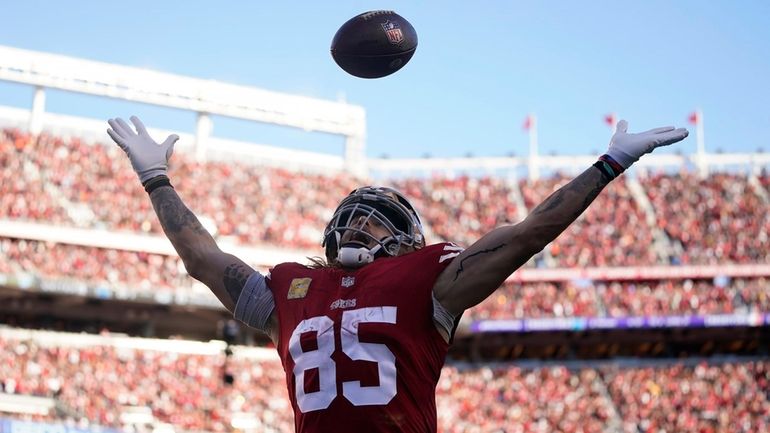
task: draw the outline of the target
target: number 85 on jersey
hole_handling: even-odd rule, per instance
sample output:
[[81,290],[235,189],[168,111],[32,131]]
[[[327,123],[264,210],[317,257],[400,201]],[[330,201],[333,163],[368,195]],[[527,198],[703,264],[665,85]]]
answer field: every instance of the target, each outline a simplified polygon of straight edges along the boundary
[[[289,351],[294,362],[295,393],[298,407],[302,413],[328,408],[337,395],[336,362],[331,358],[335,350],[334,321],[327,316],[316,316],[300,322],[292,333],[289,343]],[[340,340],[342,352],[354,361],[363,360],[377,363],[379,380],[379,386],[362,386],[359,380],[342,382],[343,397],[356,406],[388,404],[397,393],[395,356],[386,345],[377,343],[367,343],[359,341],[358,328],[360,323],[396,323],[396,306],[385,306],[383,307],[369,307],[344,311],[342,317]],[[305,393],[305,371],[318,368],[319,391]],[[318,349],[309,351],[302,351],[300,336],[305,333],[315,333]]]

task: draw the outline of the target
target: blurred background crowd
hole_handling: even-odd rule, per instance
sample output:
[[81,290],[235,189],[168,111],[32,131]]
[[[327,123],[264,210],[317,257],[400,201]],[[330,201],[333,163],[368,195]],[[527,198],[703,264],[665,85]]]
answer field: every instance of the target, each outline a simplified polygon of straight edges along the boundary
[[[765,360],[700,359],[655,361],[639,359],[596,365],[582,363],[530,366],[449,362],[438,386],[439,430],[448,433],[505,432],[605,432],[719,431],[754,432],[770,430],[770,364]],[[27,420],[55,420],[69,425],[118,427],[130,432],[155,428],[120,417],[140,407],[155,426],[165,423],[186,431],[232,432],[244,416],[250,423],[246,431],[291,431],[293,423],[282,369],[277,360],[256,359],[222,352],[210,355],[124,348],[109,342],[109,332],[103,329],[107,340],[97,345],[67,345],[68,334],[62,334],[54,345],[35,338],[0,337],[0,393],[54,398],[62,407],[45,415],[13,415]],[[761,264],[770,262],[768,243],[770,176],[763,173],[756,182],[739,173],[718,173],[703,179],[689,170],[617,179],[569,230],[526,266],[531,269],[674,265]],[[4,129],[0,133],[0,219],[160,236],[161,230],[147,198],[120,149],[78,139]],[[196,214],[211,222],[216,238],[251,248],[278,248],[318,255],[322,230],[339,200],[363,181],[344,174],[318,175],[230,162],[198,163],[182,152],[173,157],[170,176],[176,189]],[[718,277],[609,281],[593,280],[510,282],[464,316],[469,320],[498,319],[646,316],[758,313],[770,311],[770,286],[766,277]],[[491,176],[404,178],[385,180],[410,198],[421,215],[431,242],[448,240],[466,246],[497,225],[517,222],[571,176],[557,173],[534,182]],[[179,293],[195,289],[179,258],[168,255],[0,236],[0,275],[26,275],[49,281],[72,281],[113,290]]]

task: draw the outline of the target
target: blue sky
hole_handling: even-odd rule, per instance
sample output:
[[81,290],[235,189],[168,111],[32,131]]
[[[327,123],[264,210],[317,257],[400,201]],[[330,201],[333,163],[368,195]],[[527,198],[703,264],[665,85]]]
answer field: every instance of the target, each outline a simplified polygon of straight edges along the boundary
[[[367,155],[399,157],[528,154],[527,135],[522,129],[523,118],[531,111],[538,116],[541,153],[569,154],[600,153],[605,149],[611,132],[602,118],[611,111],[629,120],[632,132],[668,124],[691,127],[686,118],[697,106],[703,110],[707,151],[746,152],[770,148],[770,2],[764,1],[513,1],[448,1],[220,2],[206,1],[59,2],[26,0],[4,3],[0,39],[2,45],[43,51],[329,99],[345,98],[366,108],[368,120]],[[408,19],[418,31],[419,45],[413,60],[398,73],[380,80],[364,80],[348,76],[338,68],[329,55],[330,40],[340,25],[352,16],[371,9],[392,9]],[[99,118],[137,114],[150,126],[192,131],[194,118],[191,113],[50,91],[46,100],[49,111]],[[214,135],[341,154],[342,139],[330,136],[256,125],[216,118]],[[0,82],[0,105],[29,107],[33,89]],[[686,154],[695,150],[693,135],[676,148]]]

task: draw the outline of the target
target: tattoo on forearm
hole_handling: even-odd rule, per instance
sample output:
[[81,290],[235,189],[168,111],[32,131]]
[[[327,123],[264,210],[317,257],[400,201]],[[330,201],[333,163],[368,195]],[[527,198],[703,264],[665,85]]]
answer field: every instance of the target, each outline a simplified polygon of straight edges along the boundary
[[584,201],[583,205],[583,209],[586,209],[593,201],[599,194],[606,185],[607,184],[598,184],[600,185],[596,185],[593,189],[589,191]]
[[207,233],[197,218],[184,204],[172,188],[157,188],[151,195],[151,199],[157,210],[158,217],[164,229],[167,233],[179,233],[183,228],[188,228],[197,234],[202,234]]
[[225,288],[233,301],[236,303],[242,290],[249,276],[248,270],[243,264],[234,263],[227,266],[224,272],[223,281]]
[[[551,212],[563,205],[566,207],[565,212],[562,216],[570,222],[577,218],[594,200],[608,183],[601,174],[598,169],[592,167],[569,183],[555,192],[532,211],[534,215]],[[579,202],[580,206],[572,206],[563,203],[571,198],[574,200],[581,197],[584,199]]]
[[564,200],[564,196],[566,192],[564,188],[563,188],[556,191],[552,194],[549,197],[533,210],[533,214],[545,213],[551,211],[559,206]]
[[505,246],[507,244],[501,244],[495,247],[483,250],[477,252],[469,255],[461,260],[453,281],[456,281],[464,270],[464,262],[469,259],[480,254],[483,254],[493,252]]

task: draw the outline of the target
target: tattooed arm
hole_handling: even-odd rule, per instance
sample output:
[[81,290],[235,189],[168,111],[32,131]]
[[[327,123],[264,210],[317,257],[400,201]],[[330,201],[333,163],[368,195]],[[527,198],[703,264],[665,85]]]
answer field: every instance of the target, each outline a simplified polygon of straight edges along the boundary
[[458,256],[439,277],[434,287],[434,294],[439,303],[454,316],[484,300],[502,284],[506,278],[565,230],[587,208],[610,181],[627,169],[642,156],[661,146],[666,146],[680,141],[688,136],[688,130],[671,126],[652,129],[641,133],[627,133],[628,123],[622,119],[617,125],[607,151],[594,165],[550,196],[532,211],[528,217],[519,224],[497,228],[486,235]]
[[[154,141],[141,121],[132,115],[133,128],[121,118],[109,119],[107,133],[126,154],[144,189],[149,193],[155,211],[166,235],[183,261],[189,274],[209,287],[224,306],[238,319],[267,333],[277,345],[273,299],[264,278],[253,269],[235,256],[222,252],[212,237],[203,227],[195,216],[184,204],[170,184],[167,174],[169,159],[173,153],[173,147],[179,137],[173,133],[162,144]],[[244,302],[238,303],[242,293]]]
[[166,235],[183,261],[190,276],[206,284],[229,311],[234,311],[236,302],[247,279],[255,270],[233,255],[222,252],[211,235],[204,228],[193,213],[187,208],[173,188],[166,186],[155,189],[150,195],[153,206]]
[[[188,274],[209,287],[215,295],[230,312],[235,313],[235,307],[248,279],[256,271],[237,257],[220,250],[212,236],[204,228],[196,217],[186,206],[173,188],[165,186],[153,190],[150,196],[154,209],[168,238],[183,261]],[[260,328],[268,334],[276,345],[278,340],[275,314],[271,312],[264,328]]]
[[493,293],[510,275],[564,231],[593,201],[610,180],[597,167],[590,167],[572,181],[555,192],[534,209],[526,219],[518,224],[500,227],[490,232],[461,253],[442,273],[433,288],[436,299],[451,313],[456,316],[466,309],[476,305]]

